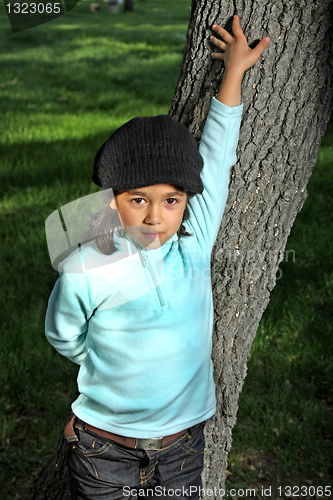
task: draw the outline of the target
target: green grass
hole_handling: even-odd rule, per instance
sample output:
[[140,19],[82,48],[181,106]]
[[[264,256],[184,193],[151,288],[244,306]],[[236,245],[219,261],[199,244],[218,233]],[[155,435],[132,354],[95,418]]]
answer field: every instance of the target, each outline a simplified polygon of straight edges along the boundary
[[[136,12],[108,15],[103,1],[101,14],[91,15],[88,2],[83,1],[71,12],[47,24],[12,35],[2,4],[0,9],[1,55],[0,99],[1,103],[0,139],[2,152],[0,174],[1,299],[2,311],[0,346],[0,470],[1,498],[28,499],[34,478],[52,453],[71,399],[75,391],[76,366],[58,355],[44,337],[44,318],[47,300],[57,276],[50,264],[45,241],[44,221],[60,205],[97,190],[90,180],[94,155],[101,143],[121,124],[134,116],[164,113],[168,111],[177,81],[185,40],[190,4],[189,0],[149,0],[136,3]],[[229,486],[292,481],[303,479],[316,484],[328,484],[331,445],[332,373],[332,255],[330,250],[332,235],[332,196],[333,131],[331,126],[323,142],[318,161],[309,185],[309,197],[302,212],[297,218],[287,248],[295,251],[295,262],[290,258],[280,266],[282,273],[261,323],[249,361],[249,371],[240,400],[240,407],[229,464]]]
[[120,125],[134,116],[167,113],[177,81],[185,41],[190,2],[175,0],[167,4],[161,0],[136,3],[136,13],[106,14],[106,4],[101,2],[103,12],[99,15],[90,14],[88,2],[81,2],[72,12],[47,24],[13,35],[2,5],[0,18],[1,40],[1,120],[0,124],[1,150],[0,188],[1,200],[0,213],[1,259],[2,265],[0,294],[2,309],[0,352],[1,373],[0,418],[0,498],[29,498],[33,480],[52,453],[69,405],[75,392],[76,366],[57,354],[44,337],[44,319],[47,300],[57,276],[50,264],[45,241],[44,223],[48,215],[61,205],[98,189],[91,181],[93,158],[99,146]]

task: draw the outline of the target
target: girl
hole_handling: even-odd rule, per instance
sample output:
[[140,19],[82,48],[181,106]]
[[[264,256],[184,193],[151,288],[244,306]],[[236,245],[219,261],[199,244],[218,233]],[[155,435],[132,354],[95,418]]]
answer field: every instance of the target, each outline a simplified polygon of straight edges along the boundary
[[[78,380],[79,396],[72,406],[74,416],[64,433],[70,444],[69,466],[72,482],[72,498],[80,500],[134,498],[138,496],[199,498],[204,447],[204,422],[215,413],[215,395],[211,354],[213,310],[210,276],[210,255],[220,224],[227,196],[230,167],[234,164],[242,111],[241,98],[241,83],[244,72],[256,62],[270,40],[265,38],[251,51],[235,15],[232,35],[216,24],[213,28],[223,40],[212,37],[212,42],[224,52],[211,55],[224,61],[225,69],[220,91],[213,101],[201,140],[199,153],[194,139],[185,127],[170,117],[136,118],[121,127],[103,144],[95,158],[93,181],[104,190],[112,188],[117,196],[109,202],[110,211],[118,210],[123,229],[114,229],[111,239],[103,237],[84,245],[63,263],[62,272],[50,297],[46,318],[46,336],[59,352],[80,365]],[[83,272],[73,272],[72,260],[81,262]],[[128,259],[116,260],[126,248]]]

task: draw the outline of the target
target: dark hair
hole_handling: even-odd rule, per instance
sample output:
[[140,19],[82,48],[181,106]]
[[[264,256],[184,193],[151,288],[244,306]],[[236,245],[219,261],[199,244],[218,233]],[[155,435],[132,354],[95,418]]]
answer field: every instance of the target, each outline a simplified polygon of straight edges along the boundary
[[[123,229],[119,218],[118,211],[111,208],[109,201],[102,209],[92,215],[90,221],[90,226],[85,235],[85,241],[94,240],[99,250],[106,255],[112,255],[116,250],[113,238],[113,230],[110,231],[110,227],[118,227]],[[191,233],[187,232],[183,223],[189,219],[190,215],[188,205],[188,200],[194,196],[194,193],[185,192],[187,200],[183,215],[182,221],[177,233],[178,238],[185,236],[191,236]],[[113,193],[115,197],[122,192],[113,190]],[[180,186],[176,186],[178,190],[184,191]]]

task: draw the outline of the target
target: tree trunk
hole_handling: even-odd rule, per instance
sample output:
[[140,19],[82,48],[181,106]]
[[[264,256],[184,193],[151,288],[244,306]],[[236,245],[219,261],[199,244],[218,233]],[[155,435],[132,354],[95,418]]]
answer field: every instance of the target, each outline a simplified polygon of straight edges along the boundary
[[134,10],[134,5],[133,0],[125,0],[124,3],[124,11],[127,12],[133,12]]
[[238,161],[232,172],[228,200],[219,234],[214,248],[212,269],[215,316],[213,355],[218,406],[216,414],[209,422],[206,430],[207,450],[205,456],[204,485],[208,488],[224,488],[227,457],[232,441],[232,429],[235,424],[239,396],[246,373],[248,356],[261,317],[269,301],[269,296],[275,284],[279,264],[283,259],[286,242],[296,215],[300,211],[307,196],[306,187],[318,154],[319,145],[332,109],[332,0],[326,0],[316,3],[311,0],[236,0],[232,2],[209,0],[197,0],[193,3],[181,73],[170,113],[184,123],[199,138],[209,109],[211,97],[216,93],[220,82],[221,64],[210,57],[212,46],[209,40],[212,24],[216,22],[224,27],[237,12],[249,42],[259,41],[263,36],[270,36],[271,41],[262,58],[244,77],[242,92],[244,110],[238,152]]
[[[279,264],[283,259],[286,242],[296,215],[300,211],[307,196],[306,186],[317,157],[320,142],[332,109],[332,12],[331,0],[322,0],[316,4],[311,0],[235,0],[231,3],[220,0],[193,0],[186,47],[179,80],[170,113],[188,126],[199,139],[209,109],[211,98],[217,91],[221,78],[221,63],[210,58],[212,47],[209,38],[213,22],[226,26],[232,15],[237,13],[248,40],[253,42],[268,34],[272,39],[260,62],[245,74],[242,91],[244,110],[238,153],[238,161],[231,174],[230,191],[221,227],[213,253],[213,287],[215,306],[215,321],[213,355],[218,406],[216,414],[208,423],[206,433],[207,447],[203,486],[220,489],[224,487],[227,454],[231,447],[232,429],[235,423],[239,396],[246,373],[246,362],[261,317],[268,303],[270,293],[274,287]],[[68,477],[66,470],[66,445],[61,435],[55,454],[36,482],[33,500],[65,500],[69,498]]]

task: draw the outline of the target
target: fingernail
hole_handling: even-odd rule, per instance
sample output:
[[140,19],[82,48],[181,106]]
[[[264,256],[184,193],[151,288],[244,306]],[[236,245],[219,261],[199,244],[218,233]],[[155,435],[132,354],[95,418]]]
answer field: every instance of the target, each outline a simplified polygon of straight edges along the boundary
[[264,37],[264,39],[268,44],[270,41],[270,37]]
[[212,27],[212,29],[215,29],[216,28],[216,24],[215,23]]

